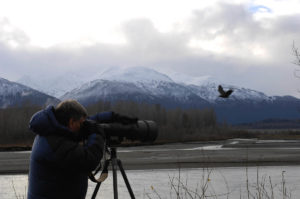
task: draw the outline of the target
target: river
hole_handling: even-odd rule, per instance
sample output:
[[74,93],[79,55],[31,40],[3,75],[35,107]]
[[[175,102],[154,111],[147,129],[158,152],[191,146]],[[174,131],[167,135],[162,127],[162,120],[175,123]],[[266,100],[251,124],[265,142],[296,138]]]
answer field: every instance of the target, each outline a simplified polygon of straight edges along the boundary
[[[176,193],[179,189],[179,194],[184,198],[189,194],[195,195],[196,191],[200,196],[205,188],[205,195],[220,199],[227,198],[233,199],[238,198],[248,198],[248,192],[251,199],[252,195],[267,194],[270,196],[274,194],[275,198],[283,198],[283,188],[285,188],[287,195],[291,194],[291,198],[300,198],[300,166],[263,166],[259,167],[228,167],[206,168],[170,169],[140,170],[130,170],[126,171],[130,183],[136,198],[176,198]],[[25,198],[28,184],[28,175],[0,175],[0,198],[10,199]],[[109,172],[109,177],[102,184],[98,193],[98,198],[113,199],[112,173]],[[120,173],[118,171],[118,188],[119,198],[126,199],[130,197]],[[89,182],[88,194],[86,198],[91,198],[95,185],[93,182]],[[180,179],[180,184],[178,189],[178,179]],[[266,195],[261,198],[268,198]]]
[[[135,147],[118,148],[118,156],[123,162],[129,180],[136,198],[176,198],[176,193],[183,194],[181,198],[197,198],[195,197],[184,197],[191,194],[193,196],[204,193],[211,198],[223,199],[228,198],[232,199],[239,198],[272,198],[272,194],[277,198],[284,199],[291,198],[300,199],[300,141],[296,140],[260,140],[252,139],[248,140],[242,139],[234,139],[230,140],[217,142],[197,142]],[[0,152],[0,198],[11,199],[25,199],[28,185],[28,169],[30,152]],[[98,194],[99,198],[113,198],[113,188],[112,175],[110,171],[108,179],[102,184]],[[119,198],[125,199],[130,197],[120,173],[118,173],[118,184]],[[90,182],[86,199],[91,197],[95,186],[94,182]],[[291,193],[291,197],[284,197],[283,194],[287,195]]]

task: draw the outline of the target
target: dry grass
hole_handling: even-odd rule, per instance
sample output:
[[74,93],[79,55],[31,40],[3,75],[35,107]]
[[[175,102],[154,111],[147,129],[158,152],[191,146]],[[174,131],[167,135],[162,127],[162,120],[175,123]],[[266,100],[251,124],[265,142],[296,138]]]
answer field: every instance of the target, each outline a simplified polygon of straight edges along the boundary
[[[182,181],[180,169],[177,177],[169,177],[170,192],[167,198],[174,199],[172,198],[181,199],[211,199],[209,198],[218,199],[227,199],[236,198],[236,193],[234,197],[232,192],[239,191],[239,198],[242,199],[292,199],[292,191],[287,186],[285,176],[285,171],[282,171],[281,176],[281,181],[277,184],[273,182],[271,176],[261,176],[259,173],[259,168],[257,167],[256,177],[256,181],[250,182],[248,174],[248,169],[246,166],[245,179],[245,186],[241,186],[239,190],[230,190],[230,186],[224,176],[222,176],[224,185],[226,188],[226,192],[218,192],[218,189],[211,182],[211,176],[213,172],[213,169],[207,168],[202,168],[202,175],[201,179],[197,183],[196,188],[192,188],[188,184],[188,180]],[[154,186],[151,186],[151,193],[147,193],[143,194],[149,199],[153,199],[156,198],[160,199],[164,199],[167,197],[165,195],[163,196],[156,190]]]
[[19,194],[16,189],[14,181],[12,179],[12,186],[14,193],[16,199],[26,199],[27,197],[26,198],[27,192],[27,188],[25,185],[25,190],[23,195],[23,193]]

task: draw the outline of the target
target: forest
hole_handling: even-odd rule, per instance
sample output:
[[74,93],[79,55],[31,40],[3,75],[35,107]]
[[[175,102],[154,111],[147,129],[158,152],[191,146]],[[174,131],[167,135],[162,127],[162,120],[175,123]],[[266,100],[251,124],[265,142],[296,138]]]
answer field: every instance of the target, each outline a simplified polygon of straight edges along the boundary
[[[205,141],[229,139],[238,137],[243,138],[261,137],[261,132],[251,132],[244,130],[238,130],[225,123],[221,124],[217,123],[217,119],[214,110],[210,108],[198,109],[183,109],[179,108],[173,109],[166,109],[158,104],[151,104],[139,103],[128,101],[121,101],[113,103],[103,101],[99,101],[98,103],[85,107],[90,115],[105,111],[113,111],[117,113],[138,118],[144,120],[152,120],[157,122],[159,134],[154,144],[168,143],[173,142],[196,141]],[[29,123],[30,119],[34,113],[44,108],[39,106],[31,105],[28,104],[23,106],[0,109],[0,145],[2,148],[9,147],[13,147],[17,146],[30,148],[32,144],[35,134],[29,130]],[[295,135],[292,131],[291,136]]]

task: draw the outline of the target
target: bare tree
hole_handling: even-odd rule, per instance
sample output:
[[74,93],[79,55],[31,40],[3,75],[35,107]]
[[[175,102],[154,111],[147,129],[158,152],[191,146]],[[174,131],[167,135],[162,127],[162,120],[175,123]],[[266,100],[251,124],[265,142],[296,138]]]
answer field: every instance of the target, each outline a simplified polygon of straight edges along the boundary
[[[292,47],[292,52],[294,56],[295,60],[293,62],[294,64],[300,67],[300,49],[299,51],[298,46],[297,48],[294,41]],[[300,69],[295,69],[294,73],[296,77],[300,78],[300,75],[297,74],[300,72]]]

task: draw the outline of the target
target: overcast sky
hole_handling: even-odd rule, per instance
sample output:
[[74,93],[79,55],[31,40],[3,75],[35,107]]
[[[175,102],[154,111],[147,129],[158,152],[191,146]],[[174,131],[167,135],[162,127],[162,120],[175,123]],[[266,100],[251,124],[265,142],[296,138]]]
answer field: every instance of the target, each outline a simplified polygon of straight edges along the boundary
[[253,89],[264,92],[268,95],[292,95],[300,97],[300,78],[295,78],[294,71],[297,67],[293,62],[292,48],[293,40],[300,49],[300,0],[211,0],[207,1],[195,0],[112,0],[108,1],[92,0],[25,0],[0,0],[0,77],[15,81],[25,75],[36,75],[53,77],[67,72],[94,73],[103,71],[106,67],[117,66],[124,67],[141,66],[148,67],[167,74],[174,78],[181,74],[183,79],[187,77],[196,78],[203,76],[207,76],[224,83]]

